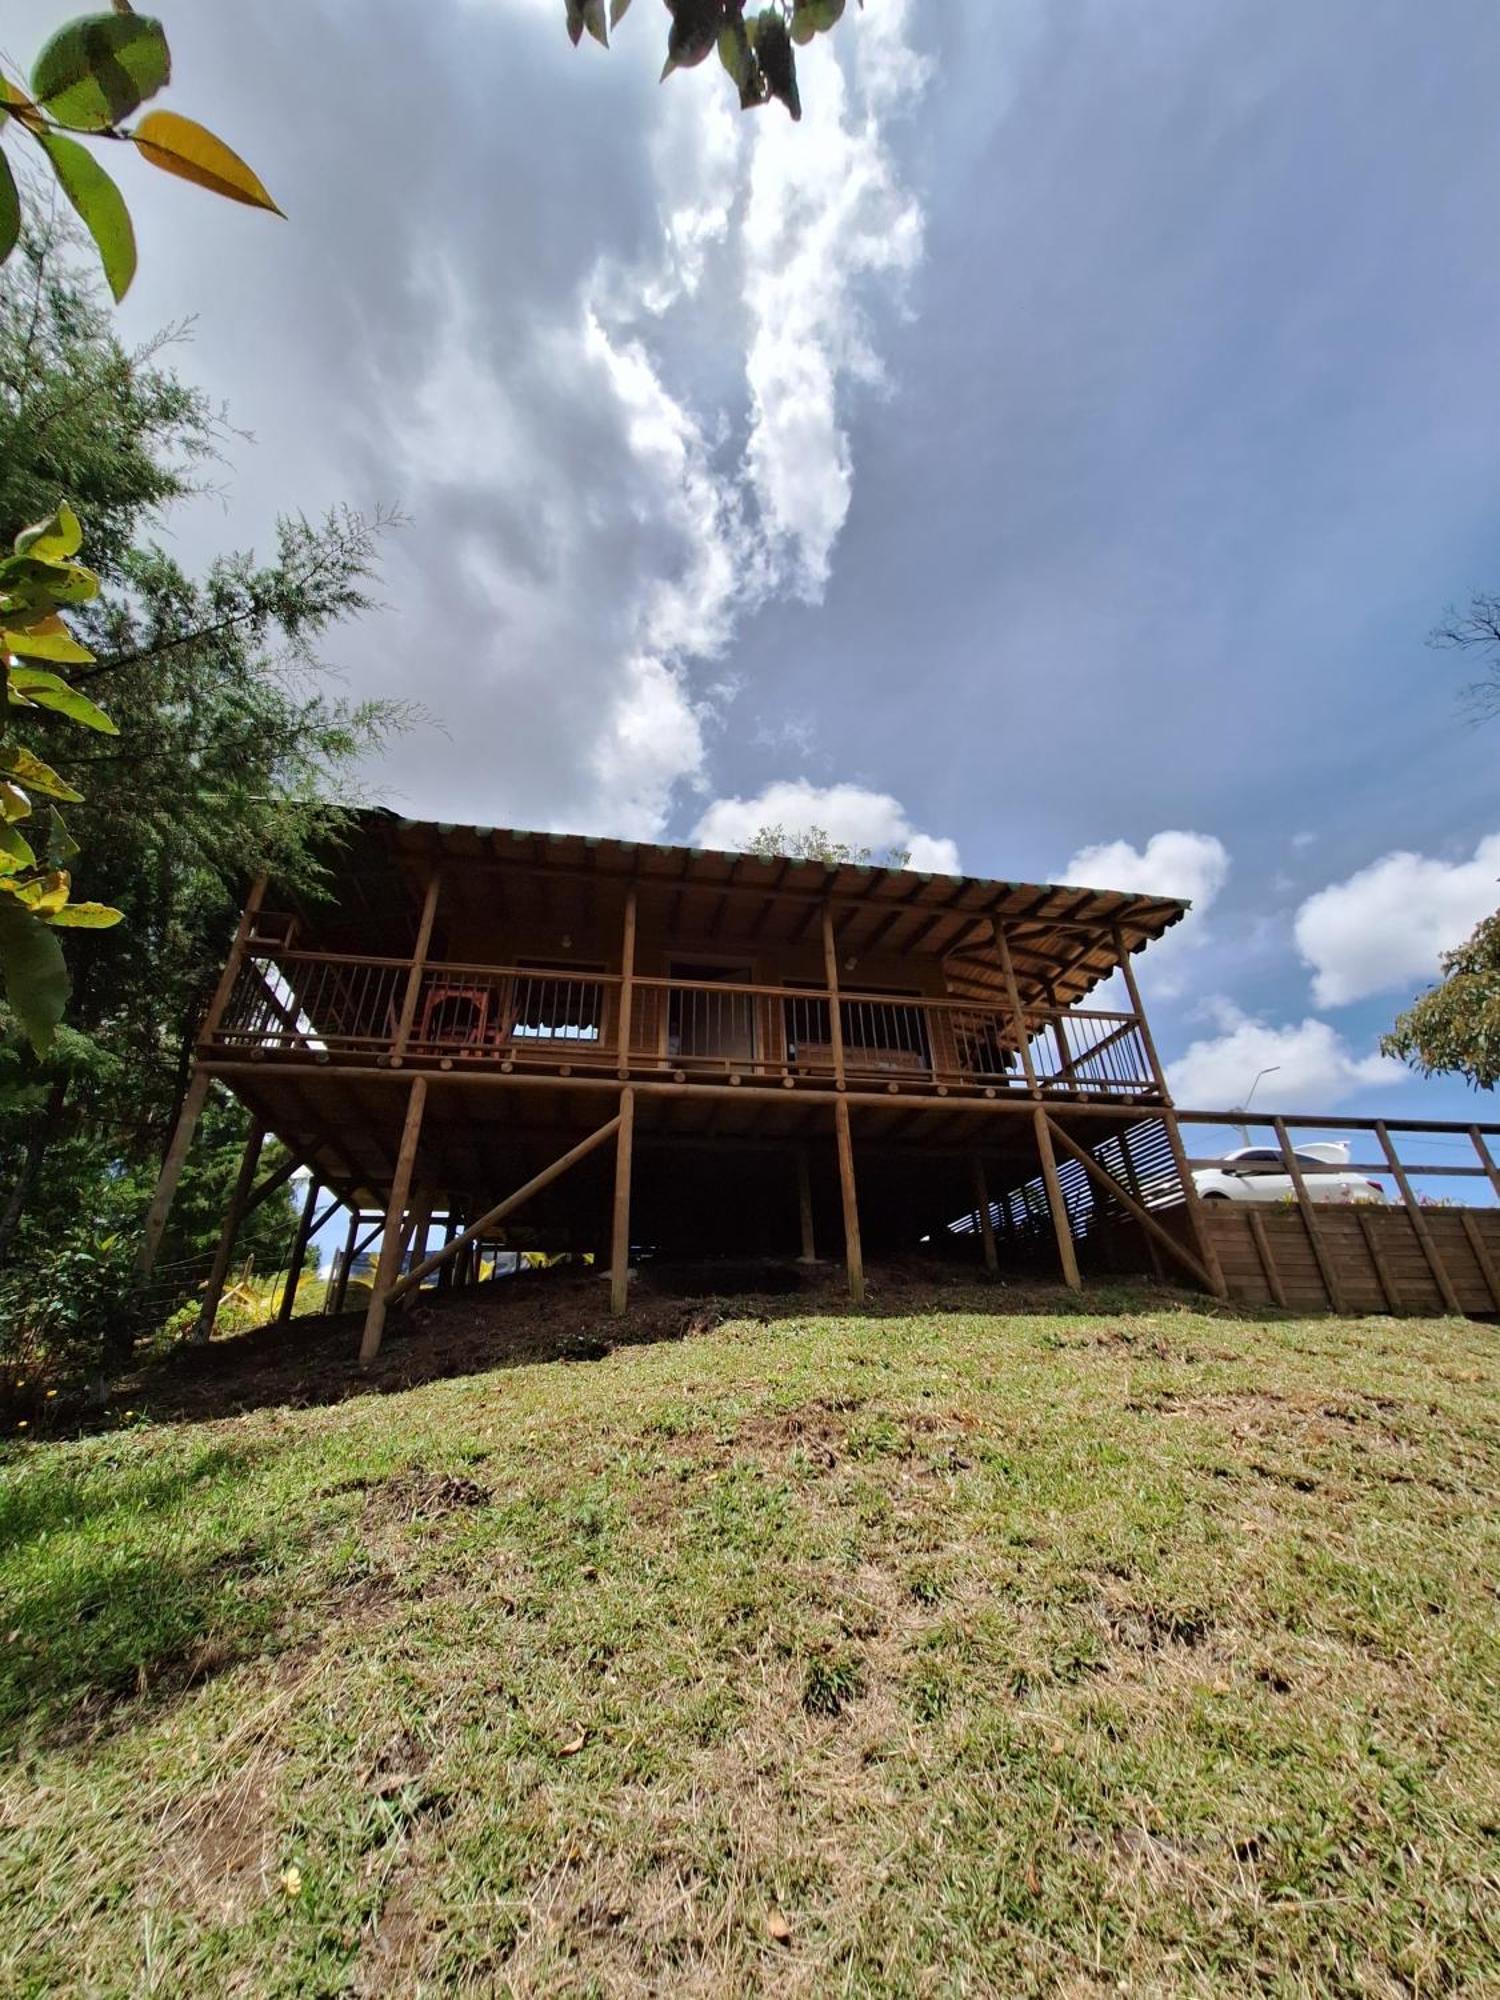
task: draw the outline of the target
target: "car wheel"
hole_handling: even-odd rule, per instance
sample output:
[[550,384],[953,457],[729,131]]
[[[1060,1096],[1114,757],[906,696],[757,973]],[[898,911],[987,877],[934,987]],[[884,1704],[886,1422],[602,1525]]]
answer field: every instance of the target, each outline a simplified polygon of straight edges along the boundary
[[1206,1202],[1227,1202],[1232,1198],[1220,1190],[1212,1190],[1202,1195],[1201,1199]]

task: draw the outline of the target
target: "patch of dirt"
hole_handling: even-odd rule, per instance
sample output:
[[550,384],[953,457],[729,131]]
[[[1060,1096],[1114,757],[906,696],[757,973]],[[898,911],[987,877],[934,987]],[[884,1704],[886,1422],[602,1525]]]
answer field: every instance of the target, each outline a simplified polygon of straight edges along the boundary
[[492,1491],[465,1477],[427,1471],[419,1462],[380,1480],[351,1482],[353,1489],[365,1491],[367,1517],[411,1523],[438,1518],[462,1510],[489,1506]]

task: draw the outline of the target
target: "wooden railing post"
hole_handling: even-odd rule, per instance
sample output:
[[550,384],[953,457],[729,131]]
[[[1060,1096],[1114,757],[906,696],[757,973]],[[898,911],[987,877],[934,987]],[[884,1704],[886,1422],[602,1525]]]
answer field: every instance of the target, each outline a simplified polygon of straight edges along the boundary
[[416,1016],[438,904],[442,880],[442,870],[435,866],[428,880],[419,922],[418,933],[401,1008],[393,1050],[393,1058],[398,1063],[405,1057]]
[[830,1041],[833,1059],[835,1086],[841,1092],[845,1087],[845,1058],[841,1004],[839,989],[837,954],[831,902],[825,902],[822,907],[822,931],[830,1027]]
[[1495,1194],[1500,1197],[1500,1168],[1497,1167],[1480,1127],[1476,1124],[1469,1127],[1469,1135],[1476,1153]]
[[1029,1092],[1034,1099],[1041,1095],[1031,1053],[1029,1033],[1008,940],[1003,923],[998,917],[993,920],[993,932],[1005,982],[1018,1050]]
[[1454,1315],[1462,1315],[1463,1308],[1448,1273],[1384,1121],[1375,1120],[1374,1129],[1411,1221],[1412,1226],[1446,1309]]
[[403,1218],[408,1202],[426,1102],[427,1079],[419,1074],[411,1082],[406,1114],[398,1150],[377,1263],[359,1351],[360,1366],[367,1366],[378,1354],[392,1286],[399,1273]]
[[638,907],[636,885],[632,882],[626,892],[621,957],[621,977],[618,999],[618,1075],[623,1080],[629,1078],[632,1041],[633,991]]
[[262,905],[268,879],[263,873],[253,883],[237,925],[230,951],[199,1033],[199,1044],[210,1043],[216,1034],[238,978],[254,923]]

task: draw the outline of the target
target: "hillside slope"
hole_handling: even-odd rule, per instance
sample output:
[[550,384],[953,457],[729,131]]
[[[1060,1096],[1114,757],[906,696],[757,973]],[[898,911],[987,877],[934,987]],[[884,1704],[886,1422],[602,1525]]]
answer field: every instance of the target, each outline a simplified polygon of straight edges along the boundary
[[0,1985],[6,1992],[724,1994],[1481,1992],[1500,1985],[1500,1339],[1464,1322],[1243,1321],[1186,1308],[1086,1317],[1063,1304],[1030,1314],[747,1320],[576,1364],[530,1364],[328,1406],[174,1424],[131,1417],[106,1436],[10,1448],[0,1468],[1,1726]]

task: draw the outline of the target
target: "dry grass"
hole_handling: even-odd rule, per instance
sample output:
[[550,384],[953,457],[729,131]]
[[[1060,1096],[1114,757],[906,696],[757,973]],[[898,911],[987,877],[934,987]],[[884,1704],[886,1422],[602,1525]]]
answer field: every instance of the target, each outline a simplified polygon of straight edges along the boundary
[[1057,1312],[725,1324],[681,1344],[625,1348],[590,1366],[523,1366],[371,1400],[13,1449],[0,1472],[6,1768],[0,1792],[0,1985],[13,1992],[685,1995],[1232,1993],[1404,1995],[1500,1991],[1500,1373],[1493,1330],[1460,1322],[1244,1321],[1182,1308],[1087,1320]]

